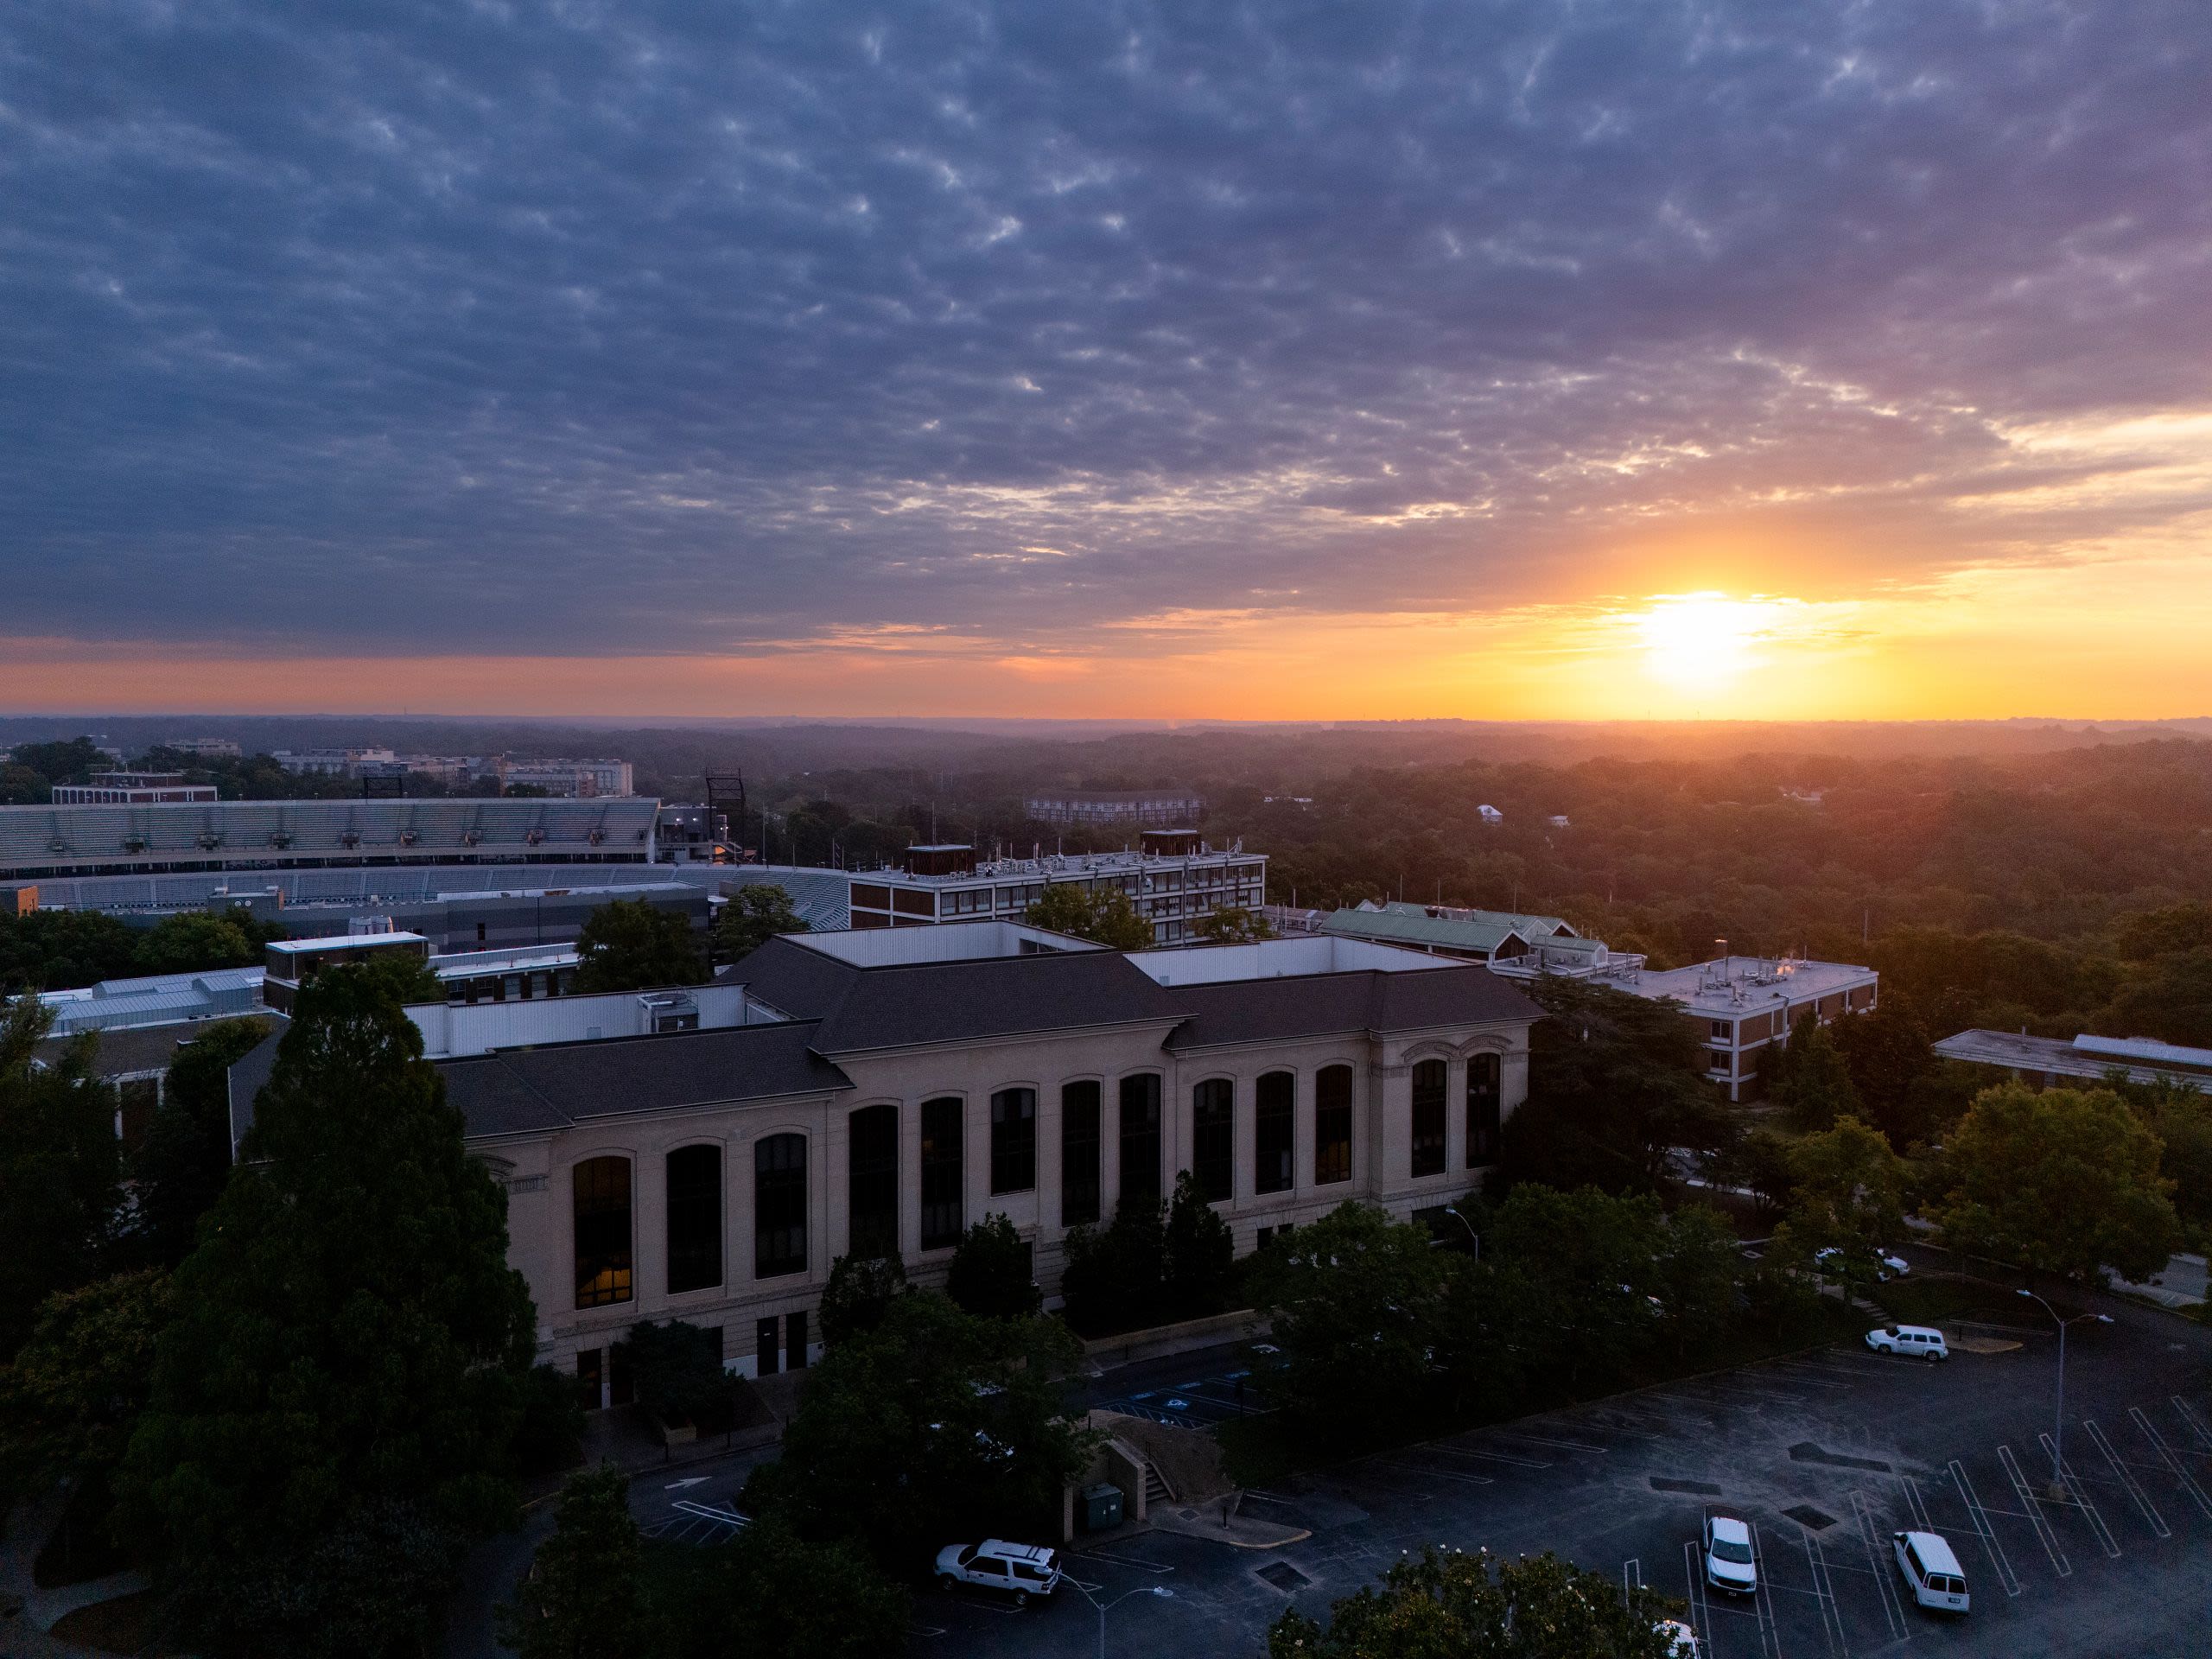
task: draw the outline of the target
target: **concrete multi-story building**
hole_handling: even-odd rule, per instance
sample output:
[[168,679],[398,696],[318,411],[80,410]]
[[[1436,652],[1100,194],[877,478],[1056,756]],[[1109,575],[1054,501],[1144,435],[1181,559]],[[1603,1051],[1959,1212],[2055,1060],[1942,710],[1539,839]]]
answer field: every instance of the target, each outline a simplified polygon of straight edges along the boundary
[[273,751],[272,757],[284,770],[302,774],[341,776],[359,776],[364,767],[397,765],[399,758],[389,747],[353,747]]
[[[1122,954],[1007,922],[962,925],[776,938],[728,970],[709,994],[741,986],[744,1004],[694,1028],[557,1043],[534,1025],[524,1045],[481,1053],[465,1042],[437,1063],[472,1149],[508,1188],[511,1262],[527,1278],[539,1312],[538,1352],[611,1402],[621,1398],[614,1351],[638,1320],[677,1318],[720,1331],[728,1366],[753,1376],[805,1361],[817,1348],[819,1299],[840,1255],[898,1255],[918,1282],[938,1282],[966,1226],[1003,1212],[1031,1246],[1039,1281],[1056,1295],[1068,1230],[1109,1219],[1120,1203],[1156,1204],[1188,1169],[1244,1250],[1356,1197],[1404,1217],[1449,1204],[1497,1154],[1501,1124],[1525,1096],[1531,1002],[1483,968],[1340,938]],[[243,1137],[274,1056],[272,1041],[232,1071],[232,1133]],[[578,1018],[577,1001],[530,1011],[531,1021]]]
[[1870,1012],[1877,1004],[1879,975],[1871,967],[1815,960],[1740,957],[1726,953],[1705,963],[1668,971],[1634,970],[1604,980],[1637,995],[1678,1002],[1697,1031],[1707,1062],[1704,1075],[1735,1102],[1757,1097],[1760,1060],[1765,1049],[1785,1043],[1796,1022],[1809,1013],[1825,1025],[1847,1014]]
[[626,761],[610,760],[537,759],[499,761],[496,767],[503,787],[526,786],[543,789],[550,796],[569,798],[629,797],[634,793],[632,765]]
[[158,747],[173,752],[216,759],[238,759],[243,754],[240,744],[232,740],[210,737],[166,739]]
[[1025,797],[1024,811],[1033,821],[1056,825],[1109,827],[1121,824],[1167,830],[1192,828],[1201,822],[1205,806],[1202,796],[1179,789],[1109,791],[1039,791]]
[[49,793],[54,805],[187,804],[216,802],[220,793],[214,785],[192,785],[180,773],[129,771],[93,772],[85,785],[54,785]]
[[1191,830],[1144,831],[1137,851],[977,861],[974,848],[963,844],[926,845],[909,849],[902,868],[849,874],[850,926],[856,930],[912,926],[982,918],[1018,919],[1050,885],[1069,884],[1088,893],[1118,888],[1153,926],[1156,944],[1181,944],[1200,937],[1197,925],[1219,908],[1239,907],[1256,911],[1264,902],[1266,856],[1243,852],[1241,842],[1215,849]]

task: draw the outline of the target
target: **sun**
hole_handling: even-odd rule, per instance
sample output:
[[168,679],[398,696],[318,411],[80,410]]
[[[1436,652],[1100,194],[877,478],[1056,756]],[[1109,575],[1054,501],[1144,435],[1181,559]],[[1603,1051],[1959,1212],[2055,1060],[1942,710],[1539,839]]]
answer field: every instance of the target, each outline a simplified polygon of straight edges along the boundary
[[1756,645],[1775,621],[1776,604],[1758,599],[1738,600],[1715,592],[1656,596],[1649,609],[1631,619],[1649,671],[1656,678],[1683,687],[1734,679],[1753,665]]

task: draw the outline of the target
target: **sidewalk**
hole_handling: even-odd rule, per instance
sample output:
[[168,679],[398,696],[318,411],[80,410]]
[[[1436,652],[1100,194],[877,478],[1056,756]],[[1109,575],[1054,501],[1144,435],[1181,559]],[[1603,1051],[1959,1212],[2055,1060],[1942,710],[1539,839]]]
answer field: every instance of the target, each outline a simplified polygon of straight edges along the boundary
[[5,1540],[0,1542],[0,1601],[21,1600],[22,1611],[1,1624],[9,1659],[99,1659],[95,1651],[51,1637],[51,1627],[70,1611],[149,1587],[145,1574],[135,1569],[77,1585],[41,1588],[35,1581],[35,1560],[68,1505],[70,1490],[59,1484],[38,1499],[22,1503],[7,1520]]

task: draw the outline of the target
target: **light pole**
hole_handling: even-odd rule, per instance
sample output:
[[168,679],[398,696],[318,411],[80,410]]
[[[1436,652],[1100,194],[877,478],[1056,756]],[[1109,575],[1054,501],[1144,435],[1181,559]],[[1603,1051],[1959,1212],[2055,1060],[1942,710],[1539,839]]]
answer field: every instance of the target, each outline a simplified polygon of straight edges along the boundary
[[1098,1659],[1105,1659],[1106,1611],[1133,1596],[1149,1595],[1165,1599],[1173,1597],[1173,1592],[1162,1586],[1142,1586],[1126,1592],[1109,1601],[1101,1603],[1087,1586],[1071,1576],[1065,1581],[1074,1585],[1098,1611],[1099,1624]]
[[1460,1221],[1469,1232],[1475,1255],[1479,1259],[1480,1238],[1467,1217],[1454,1206],[1444,1206],[1444,1212]]
[[2063,1427],[2067,1328],[2070,1324],[2092,1319],[2108,1325],[2113,1323],[2109,1316],[2094,1313],[2083,1313],[2068,1319],[2058,1315],[2047,1300],[2024,1287],[2016,1294],[2037,1301],[2053,1319],[2059,1331],[2059,1357],[2053,1443],[2053,1475],[2050,1494],[2054,1500],[2061,1500],[2067,1495],[2063,1476]]

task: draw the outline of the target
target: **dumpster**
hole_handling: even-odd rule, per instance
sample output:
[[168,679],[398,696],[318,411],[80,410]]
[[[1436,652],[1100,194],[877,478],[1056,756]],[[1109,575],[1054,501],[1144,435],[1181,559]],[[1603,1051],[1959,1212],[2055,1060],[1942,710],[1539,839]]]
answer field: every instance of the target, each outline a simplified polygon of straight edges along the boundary
[[1119,1488],[1110,1484],[1100,1483],[1084,1489],[1082,1493],[1084,1530],[1091,1531],[1107,1530],[1122,1523],[1123,1516],[1123,1495]]

